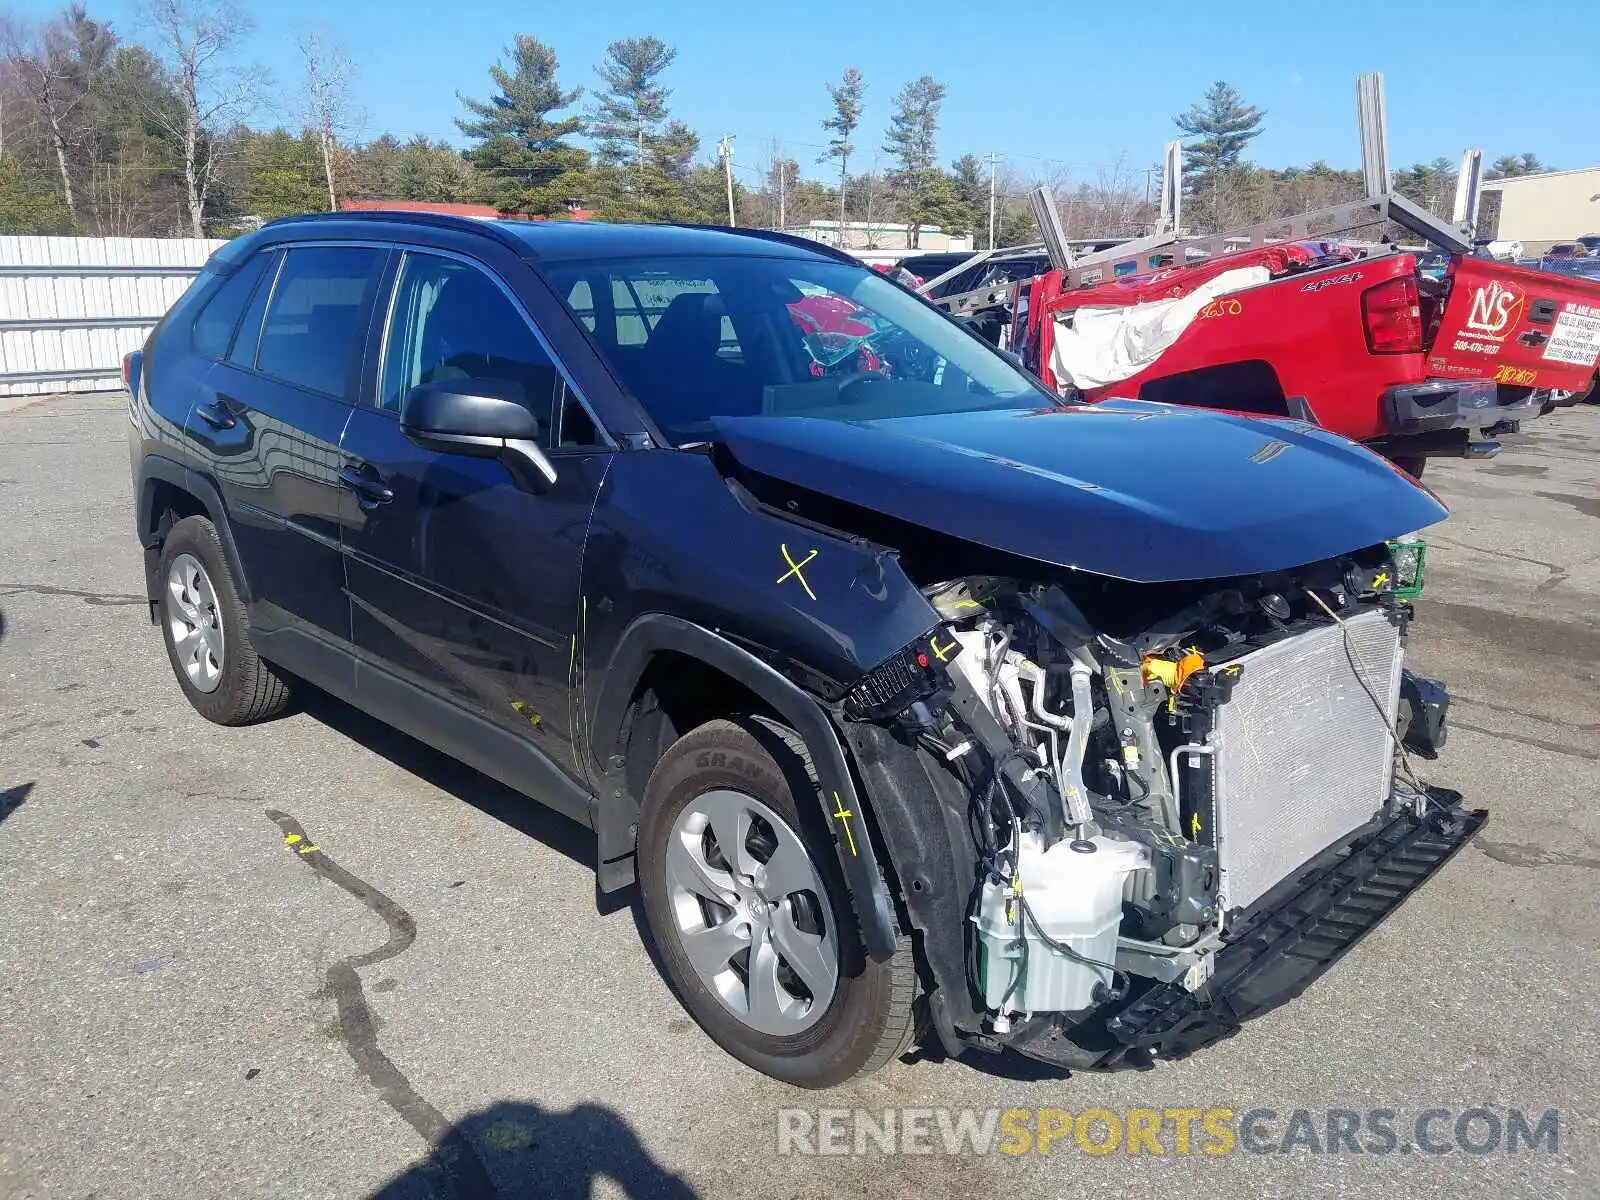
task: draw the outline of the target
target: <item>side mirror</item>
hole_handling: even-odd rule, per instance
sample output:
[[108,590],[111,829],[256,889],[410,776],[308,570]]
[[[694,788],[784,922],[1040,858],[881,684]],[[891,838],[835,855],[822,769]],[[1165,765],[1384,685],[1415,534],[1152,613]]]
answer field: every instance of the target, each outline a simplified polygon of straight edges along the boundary
[[555,483],[556,471],[538,444],[540,432],[537,419],[527,405],[523,385],[513,380],[472,379],[433,382],[419,385],[406,394],[401,410],[401,429],[406,437],[421,447],[439,452],[503,460],[521,485],[532,490]]

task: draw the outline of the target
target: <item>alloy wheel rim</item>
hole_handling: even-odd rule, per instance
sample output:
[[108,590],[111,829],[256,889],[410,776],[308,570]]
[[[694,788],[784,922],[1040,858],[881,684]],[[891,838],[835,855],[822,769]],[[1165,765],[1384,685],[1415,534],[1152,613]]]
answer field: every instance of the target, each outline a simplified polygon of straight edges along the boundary
[[752,797],[720,788],[701,794],[687,805],[674,823],[665,860],[666,885],[678,942],[697,977],[739,1021],[761,1034],[790,1037],[811,1028],[827,1010],[838,988],[838,946],[821,876],[800,838],[778,814]]
[[183,553],[174,558],[168,573],[168,627],[177,662],[194,688],[203,693],[211,693],[220,685],[224,661],[225,637],[214,586],[203,566],[194,555]]

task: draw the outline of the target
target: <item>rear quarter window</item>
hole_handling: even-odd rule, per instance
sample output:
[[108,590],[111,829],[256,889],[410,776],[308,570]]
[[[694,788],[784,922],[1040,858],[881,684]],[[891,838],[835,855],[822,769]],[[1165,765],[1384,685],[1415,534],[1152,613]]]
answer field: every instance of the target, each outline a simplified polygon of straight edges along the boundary
[[201,309],[193,326],[192,347],[197,356],[218,361],[227,354],[238,324],[261,279],[268,254],[256,254],[236,271],[224,279]]

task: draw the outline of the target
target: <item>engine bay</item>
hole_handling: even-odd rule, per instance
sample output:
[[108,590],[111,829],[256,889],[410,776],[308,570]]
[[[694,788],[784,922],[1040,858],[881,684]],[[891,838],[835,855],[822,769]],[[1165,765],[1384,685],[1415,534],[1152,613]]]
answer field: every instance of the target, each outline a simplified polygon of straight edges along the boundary
[[[1001,1040],[1043,1013],[1056,1028],[1069,1028],[1128,995],[1142,977],[1203,989],[1230,926],[1285,873],[1342,835],[1413,799],[1394,779],[1403,635],[1411,610],[1396,594],[1394,556],[1382,546],[1288,572],[1208,585],[1143,586],[1080,578],[1071,596],[1063,585],[979,575],[941,581],[922,589],[943,623],[928,639],[859,683],[845,704],[855,718],[886,722],[957,777],[970,802],[966,816],[976,859],[966,923],[967,982],[990,1033]],[[1304,826],[1299,837],[1262,826],[1276,814]],[[1229,714],[1253,706],[1249,733]]]

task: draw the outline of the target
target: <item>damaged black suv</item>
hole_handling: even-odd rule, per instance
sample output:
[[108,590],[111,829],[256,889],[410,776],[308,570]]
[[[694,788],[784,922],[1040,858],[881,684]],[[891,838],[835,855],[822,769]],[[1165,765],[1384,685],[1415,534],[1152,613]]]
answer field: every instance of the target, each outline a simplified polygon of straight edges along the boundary
[[774,233],[363,213],[282,220],[224,246],[129,362],[134,492],[151,608],[184,695],[211,721],[240,725],[280,713],[303,684],[326,690],[594,829],[601,888],[637,887],[669,983],[705,1032],[742,1061],[792,1083],[824,1087],[885,1064],[922,1035],[951,1053],[1007,1047],[1064,1067],[1131,1065],[1190,1052],[1297,993],[1460,847],[1484,818],[1414,780],[1399,749],[1439,741],[1446,697],[1401,666],[1408,619],[1392,542],[1443,517],[1439,503],[1373,454],[1310,426],[1133,402],[1065,403],[929,304],[839,252]]

